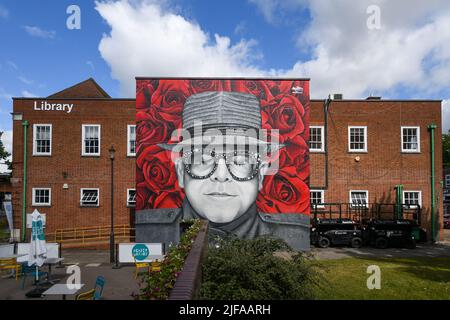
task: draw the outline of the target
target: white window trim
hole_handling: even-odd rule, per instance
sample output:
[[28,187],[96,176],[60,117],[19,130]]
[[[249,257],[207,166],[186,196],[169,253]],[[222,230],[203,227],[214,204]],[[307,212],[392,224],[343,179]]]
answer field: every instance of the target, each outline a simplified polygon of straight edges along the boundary
[[354,205],[352,199],[352,192],[365,192],[366,194],[367,203],[366,203],[365,207],[368,208],[369,204],[369,191],[367,190],[350,190],[349,193],[349,202],[352,208],[357,207],[359,206]]
[[[51,156],[52,152],[52,124],[33,124],[33,156]],[[37,149],[37,143],[36,139],[37,129],[36,131],[37,126],[49,126],[50,128],[50,152],[46,153],[47,152],[38,152]]]
[[135,151],[133,154],[131,151],[130,137],[131,133],[131,127],[134,127],[135,129],[135,141],[137,141],[136,125],[127,125],[127,156],[133,157],[137,155],[136,154]]
[[445,175],[445,184],[446,188],[450,188],[450,174],[446,174],[448,175]]
[[[99,207],[100,205],[100,193],[99,188],[80,188],[80,198],[79,203],[81,207]],[[82,204],[83,192],[85,190],[97,190],[98,199],[97,203],[98,201],[97,205],[88,205]]]
[[[32,188],[32,206],[43,206],[47,207],[51,206],[51,188]],[[49,202],[47,203],[37,203],[35,202],[36,190],[48,190],[49,192]]]
[[[418,126],[401,126],[401,152],[404,153],[420,153],[420,127]],[[403,149],[403,129],[417,129],[417,147],[419,147],[415,150],[407,149]]]
[[315,129],[320,128],[321,130],[321,144],[322,148],[321,149],[311,148],[310,149],[311,152],[324,152],[324,146],[325,148],[324,141],[324,126],[310,126],[310,129],[317,128]]
[[[348,152],[355,153],[366,153],[368,152],[367,135],[368,137],[367,127],[368,126],[348,126]],[[350,139],[351,135],[350,135],[352,127],[353,128],[363,128],[364,130],[364,149],[351,149]]]
[[129,199],[129,195],[130,191],[135,191],[135,196],[136,194],[136,189],[132,188],[128,189],[127,188],[127,192],[126,194],[127,198],[126,201],[127,207],[134,207],[136,202],[134,204],[130,204],[128,201]]
[[[419,199],[419,206],[422,207],[422,191],[418,190],[403,190],[402,198],[403,202],[403,205],[406,206],[405,201],[405,193],[416,192],[419,194],[418,201]],[[414,205],[410,205],[409,208],[416,208],[418,207]]]
[[[82,124],[82,130],[81,149],[81,155],[84,156],[91,156],[96,157],[100,156],[101,150],[101,125],[99,124]],[[98,127],[99,139],[99,146],[98,153],[86,153],[85,150],[85,144],[84,146],[85,138],[85,127],[89,127],[90,126],[94,126]]]
[[[320,192],[321,194],[321,203],[325,203],[324,194],[324,190],[311,189],[310,192],[311,195],[311,192]],[[318,205],[315,207],[320,208],[325,208],[325,206],[323,205]]]

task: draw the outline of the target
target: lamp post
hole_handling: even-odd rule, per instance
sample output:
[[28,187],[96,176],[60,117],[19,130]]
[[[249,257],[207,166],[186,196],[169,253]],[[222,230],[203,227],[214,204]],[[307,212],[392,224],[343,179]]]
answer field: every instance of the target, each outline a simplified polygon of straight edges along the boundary
[[111,163],[111,221],[110,242],[110,263],[114,263],[115,259],[114,250],[115,246],[114,239],[114,166],[115,150],[113,146],[113,144],[109,150],[109,152]]

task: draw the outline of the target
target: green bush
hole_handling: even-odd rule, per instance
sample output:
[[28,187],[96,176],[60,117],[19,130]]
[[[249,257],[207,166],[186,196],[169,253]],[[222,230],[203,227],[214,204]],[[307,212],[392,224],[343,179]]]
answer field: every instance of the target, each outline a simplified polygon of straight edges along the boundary
[[[242,240],[234,238],[230,238],[219,241],[209,249],[208,255],[203,266],[203,280],[199,299],[243,300],[292,299],[313,299],[316,285],[318,284],[318,274],[300,253],[294,253],[284,241],[266,237],[261,237],[251,240]],[[278,251],[289,251],[291,255],[290,259],[279,258],[273,254]]]

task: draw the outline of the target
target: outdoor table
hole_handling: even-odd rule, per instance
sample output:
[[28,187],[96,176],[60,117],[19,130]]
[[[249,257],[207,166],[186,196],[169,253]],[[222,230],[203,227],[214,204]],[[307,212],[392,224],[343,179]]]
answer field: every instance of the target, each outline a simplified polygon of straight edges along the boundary
[[76,288],[74,283],[73,288],[69,288],[68,284],[55,284],[43,293],[43,295],[62,295],[62,300],[66,300],[66,295],[72,295],[77,293],[84,285],[85,284],[79,284]]

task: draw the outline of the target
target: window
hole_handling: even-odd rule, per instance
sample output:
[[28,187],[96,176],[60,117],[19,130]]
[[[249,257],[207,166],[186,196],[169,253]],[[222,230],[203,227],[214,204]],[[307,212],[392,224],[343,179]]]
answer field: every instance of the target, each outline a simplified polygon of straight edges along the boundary
[[447,174],[445,177],[445,184],[447,188],[450,188],[450,174]]
[[420,127],[401,127],[402,151],[403,152],[420,152]]
[[51,154],[52,127],[52,124],[33,124],[33,156],[39,156],[41,155],[46,156],[50,156]]
[[358,127],[356,126],[350,126],[349,125],[348,130],[349,152],[367,152],[367,127],[365,126]]
[[32,191],[32,205],[35,206],[50,206],[51,204],[51,189],[49,188],[33,188]]
[[136,202],[136,193],[135,189],[127,189],[127,206],[135,206]]
[[403,191],[403,202],[405,207],[410,208],[416,208],[418,204],[420,206],[422,205],[421,196],[421,191]]
[[363,206],[367,208],[368,206],[368,191],[366,190],[351,190],[350,193],[350,202],[352,207],[359,207]]
[[322,126],[310,126],[310,151],[315,152],[324,152],[324,127]]
[[134,125],[128,125],[127,142],[127,156],[135,156],[136,154],[136,126]]
[[323,206],[324,200],[324,190],[310,190],[310,203],[313,204],[317,204],[317,208],[324,208],[324,204]]
[[99,206],[99,189],[81,189],[80,207],[81,206]]
[[93,156],[100,156],[100,125],[82,125],[82,155]]

